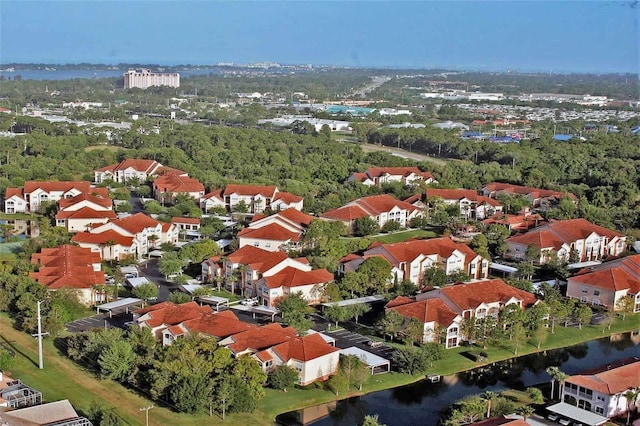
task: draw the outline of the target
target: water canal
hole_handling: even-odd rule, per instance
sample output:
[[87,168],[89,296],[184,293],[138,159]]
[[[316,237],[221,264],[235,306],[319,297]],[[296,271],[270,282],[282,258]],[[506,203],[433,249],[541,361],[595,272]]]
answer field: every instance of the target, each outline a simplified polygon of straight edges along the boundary
[[[550,381],[545,369],[550,366],[557,366],[567,374],[574,374],[631,357],[640,357],[640,331],[619,334],[565,348],[552,350],[505,361],[457,374],[443,377],[441,383],[431,383],[426,380],[409,385],[282,414],[276,419],[279,424],[290,426],[313,422],[313,426],[352,426],[361,424],[366,414],[378,414],[380,422],[389,426],[414,425],[436,425],[444,411],[454,402],[467,395],[481,393],[487,390],[500,391],[510,388],[522,390],[530,386],[543,384],[544,389]],[[550,392],[545,388],[545,396]]]

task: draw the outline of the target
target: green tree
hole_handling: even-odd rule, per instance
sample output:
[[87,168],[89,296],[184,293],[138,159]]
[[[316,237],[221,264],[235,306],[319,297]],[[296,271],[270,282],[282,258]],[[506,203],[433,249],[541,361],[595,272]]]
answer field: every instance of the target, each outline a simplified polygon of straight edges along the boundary
[[283,390],[286,392],[288,388],[293,387],[297,381],[299,377],[298,372],[294,369],[286,365],[282,364],[275,367],[268,375],[267,385],[275,389]]
[[99,353],[98,363],[102,377],[108,378],[121,381],[125,380],[135,362],[136,356],[129,342],[121,339],[113,341]]
[[295,292],[296,293],[291,293],[277,302],[277,307],[280,311],[283,319],[287,324],[295,328],[299,333],[306,332],[313,325],[312,321],[306,318],[305,314],[309,311],[308,303],[304,298],[301,293]]
[[145,283],[138,286],[134,288],[132,292],[134,296],[145,301],[152,299],[158,298],[158,288],[156,284],[149,282],[150,283]]
[[625,295],[617,300],[615,304],[615,310],[622,314],[622,320],[624,321],[627,315],[633,313],[635,308],[635,301],[631,295]]
[[589,323],[592,317],[593,313],[590,307],[586,305],[582,304],[577,304],[574,308],[572,315],[575,321],[578,322],[579,328],[581,329],[583,324]]
[[347,311],[349,316],[348,318],[355,318],[355,322],[358,323],[359,317],[371,311],[371,305],[364,303],[355,304],[346,306]]
[[376,234],[381,230],[377,222],[366,215],[365,217],[357,218],[354,224],[353,231],[354,235],[362,237]]
[[405,373],[412,375],[418,373],[422,373],[426,371],[429,363],[429,361],[425,355],[424,351],[419,348],[408,346],[406,347],[397,349],[394,353],[392,358],[399,371]]
[[330,390],[335,393],[336,396],[339,396],[340,392],[346,391],[348,386],[347,379],[341,374],[334,375],[328,380],[327,385]]
[[422,282],[424,286],[441,287],[447,285],[447,278],[446,274],[444,270],[435,266],[425,269]]
[[362,424],[362,426],[386,426],[386,425],[380,422],[378,418],[378,415],[366,415]]
[[389,309],[385,311],[384,316],[378,321],[377,326],[383,336],[388,336],[391,341],[397,336],[404,321],[404,317],[401,316],[397,311]]
[[496,401],[499,396],[499,394],[493,391],[485,391],[481,396],[482,400],[486,403],[487,407],[486,418],[490,418],[491,416],[491,412],[492,404]]
[[370,377],[370,373],[368,365],[356,355],[349,355],[341,357],[339,367],[340,374],[347,380],[347,389],[352,385],[356,386],[362,392],[362,386],[366,380]]
[[160,273],[162,273],[165,277],[166,280],[169,275],[174,275],[182,272],[182,268],[184,267],[184,260],[180,259],[177,253],[173,252],[169,252],[164,254],[158,263]]
[[411,346],[415,343],[421,343],[423,338],[424,332],[424,324],[415,318],[410,318],[404,326],[401,333],[404,339],[404,343]]
[[433,366],[433,362],[442,359],[446,356],[446,350],[442,344],[435,342],[428,342],[423,344],[421,348],[423,352],[425,357],[429,363],[430,366]]
[[636,387],[628,390],[623,394],[626,400],[626,408],[627,412],[626,425],[630,424],[631,413],[634,406],[636,402],[640,396],[640,387]]
[[526,405],[528,406],[524,406],[517,408],[516,413],[522,416],[525,422],[526,422],[527,418],[531,417],[535,412],[534,408],[533,407]]
[[170,293],[168,297],[168,301],[169,301],[176,304],[180,304],[189,302],[193,299],[192,298],[189,294],[182,292],[178,291],[174,291]]
[[343,307],[336,305],[332,305],[324,309],[323,314],[326,318],[335,323],[336,328],[338,326],[338,322],[345,321],[351,318],[349,310]]

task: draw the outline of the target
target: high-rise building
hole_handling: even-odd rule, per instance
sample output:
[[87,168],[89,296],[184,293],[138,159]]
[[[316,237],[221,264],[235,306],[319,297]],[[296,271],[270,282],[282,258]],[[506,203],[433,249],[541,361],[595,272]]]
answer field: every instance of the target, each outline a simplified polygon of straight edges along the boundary
[[145,89],[152,86],[157,86],[180,87],[180,77],[179,73],[155,73],[148,69],[129,69],[124,75],[124,89],[137,88]]

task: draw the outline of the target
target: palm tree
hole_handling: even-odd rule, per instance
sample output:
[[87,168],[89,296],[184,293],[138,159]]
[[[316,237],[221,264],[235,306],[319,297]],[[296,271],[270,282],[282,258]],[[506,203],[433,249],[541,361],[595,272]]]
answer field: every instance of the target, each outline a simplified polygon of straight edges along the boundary
[[241,289],[241,294],[245,296],[246,284],[246,273],[248,269],[247,265],[241,264],[240,264],[237,269],[238,274],[239,274]]
[[640,396],[640,387],[635,387],[637,388],[632,388],[626,391],[624,395],[626,399],[627,411],[627,416],[626,425],[629,425],[630,423],[631,412],[634,404]]
[[558,391],[559,393],[559,400],[563,399],[562,398],[562,394],[565,382],[566,379],[569,378],[569,375],[559,370],[555,378],[558,381],[559,385]]
[[150,234],[147,239],[153,249],[155,246],[159,238],[156,234]]
[[517,409],[516,412],[523,417],[523,419],[526,423],[527,418],[531,417],[534,413],[535,410],[530,406],[526,405],[528,406],[523,406]]
[[491,391],[486,391],[481,396],[482,400],[486,402],[487,404],[487,412],[486,417],[489,418],[491,417],[491,413],[492,403],[493,402],[497,399],[499,395],[497,392]]
[[553,399],[554,395],[554,392],[555,378],[560,370],[558,369],[560,368],[552,366],[545,369],[547,373],[551,378],[551,388],[550,399]]
[[116,245],[116,241],[112,239],[110,239],[105,242],[105,246],[109,248],[109,258],[110,260],[114,260],[113,257],[113,246]]

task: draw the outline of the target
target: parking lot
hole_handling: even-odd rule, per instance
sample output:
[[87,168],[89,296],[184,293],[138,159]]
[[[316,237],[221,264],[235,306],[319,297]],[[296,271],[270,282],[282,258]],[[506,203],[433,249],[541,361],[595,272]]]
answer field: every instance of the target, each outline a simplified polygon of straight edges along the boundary
[[108,313],[103,313],[81,319],[65,324],[65,328],[70,332],[74,332],[74,333],[86,331],[97,328],[113,328],[117,327],[121,328],[125,328],[124,323],[132,320],[132,313],[125,313],[124,307],[121,311],[113,313],[112,317],[110,318]]
[[336,339],[336,346],[342,349],[354,346],[362,349],[384,358],[390,360],[396,350],[383,342],[375,341],[371,340],[369,337],[343,329],[343,330],[326,332],[327,334]]

